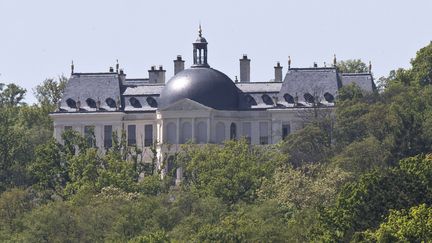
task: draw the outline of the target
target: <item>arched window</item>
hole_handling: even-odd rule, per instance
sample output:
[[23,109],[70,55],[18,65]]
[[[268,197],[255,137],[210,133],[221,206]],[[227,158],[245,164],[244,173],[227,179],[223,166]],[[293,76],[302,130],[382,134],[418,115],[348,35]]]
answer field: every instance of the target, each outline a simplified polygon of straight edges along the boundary
[[89,98],[86,100],[87,105],[91,108],[96,108],[96,103],[93,99]]
[[110,108],[116,108],[116,102],[113,100],[115,99],[109,98],[108,97],[105,101]]
[[216,142],[218,143],[222,143],[225,139],[225,126],[223,122],[218,122],[216,125]]
[[271,99],[269,95],[265,94],[263,96],[262,94],[262,99],[265,104],[268,105],[272,105],[274,104],[272,99]]
[[309,103],[314,103],[314,99],[315,100],[313,96],[309,93],[305,93],[304,96],[305,101]]
[[171,122],[166,125],[166,142],[169,144],[177,144],[177,133],[176,124],[175,124],[172,122]]
[[153,97],[149,96],[146,100],[149,105],[150,106],[154,108],[156,108],[158,104],[157,103],[157,102]]
[[203,121],[202,121],[198,123],[196,129],[196,139],[197,143],[207,143],[207,123]]
[[131,105],[135,108],[141,108],[142,106],[139,100],[134,97],[131,97],[129,100]]
[[184,144],[185,143],[186,143],[192,139],[192,126],[190,122],[184,122],[182,125],[181,132],[181,136],[180,143]]
[[333,103],[334,101],[334,96],[331,94],[327,92],[324,94],[324,96],[325,100],[330,103]]
[[73,99],[69,98],[66,100],[67,105],[71,108],[76,108],[76,103]]
[[250,105],[253,106],[253,105],[257,105],[257,104],[254,98],[249,94],[248,93],[245,97],[246,102]]
[[231,123],[230,128],[230,139],[233,140],[237,138],[237,130],[236,125],[235,123]]
[[292,104],[296,103],[294,101],[294,97],[287,93],[284,95],[285,102],[286,101],[288,103]]

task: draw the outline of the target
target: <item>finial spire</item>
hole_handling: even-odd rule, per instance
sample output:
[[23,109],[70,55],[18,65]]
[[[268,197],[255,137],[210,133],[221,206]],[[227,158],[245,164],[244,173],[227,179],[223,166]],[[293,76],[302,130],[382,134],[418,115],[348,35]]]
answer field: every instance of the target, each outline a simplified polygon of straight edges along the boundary
[[369,70],[368,69],[369,73],[371,73],[372,67],[371,61],[369,61],[369,66],[368,68]]
[[74,72],[74,64],[72,59],[71,66],[71,74],[75,73]]
[[290,69],[291,65],[291,58],[292,57],[288,56],[288,69]]
[[119,62],[117,58],[116,61],[116,72],[119,73]]
[[333,63],[333,64],[336,68],[337,61],[336,54],[334,54]]
[[199,37],[202,37],[202,31],[201,24],[200,22],[198,31]]

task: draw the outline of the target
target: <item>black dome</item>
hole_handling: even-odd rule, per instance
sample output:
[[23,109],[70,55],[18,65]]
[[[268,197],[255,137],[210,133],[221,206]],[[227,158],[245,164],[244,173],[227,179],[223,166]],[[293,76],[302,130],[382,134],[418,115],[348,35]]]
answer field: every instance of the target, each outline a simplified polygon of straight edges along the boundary
[[212,68],[198,67],[194,67],[192,68],[183,70],[169,80],[161,93],[159,100],[162,108],[167,106],[179,100],[186,98],[190,99],[209,107],[219,110],[238,110],[238,98],[239,90],[231,79],[223,73]]

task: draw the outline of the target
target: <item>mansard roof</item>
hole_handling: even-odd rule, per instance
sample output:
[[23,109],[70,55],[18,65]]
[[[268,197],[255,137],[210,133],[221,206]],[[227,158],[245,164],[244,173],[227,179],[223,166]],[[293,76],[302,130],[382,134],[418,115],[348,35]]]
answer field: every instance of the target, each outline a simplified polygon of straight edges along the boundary
[[236,83],[236,85],[242,92],[247,93],[277,93],[281,90],[282,82],[239,82],[241,83]]
[[[339,73],[335,67],[322,67],[320,68],[290,68],[282,82],[241,82],[232,84],[239,90],[238,101],[238,110],[261,110],[277,108],[312,107],[311,99],[323,106],[333,106],[337,92],[342,86],[354,83],[367,92],[376,90],[371,73]],[[154,112],[161,107],[160,95],[166,84],[160,83],[149,83],[147,79],[127,79],[121,74],[114,72],[107,73],[73,73],[66,86],[58,112],[88,112],[103,111],[142,112]],[[210,102],[218,102],[223,98],[222,93],[218,99]]]
[[373,78],[371,74],[369,73],[342,73],[341,76],[342,85],[345,86],[354,83],[359,86],[362,90],[369,92],[371,92],[376,89],[375,83],[373,82]]
[[80,104],[80,109],[84,109],[90,112],[97,109],[88,104],[87,100],[90,99],[95,102],[100,101],[100,106],[101,110],[112,111],[116,109],[109,106],[106,99],[111,99],[115,100],[119,99],[121,95],[118,75],[115,73],[73,73],[66,85],[60,105],[60,109],[66,111],[74,111],[77,109],[70,106],[71,103]]
[[125,91],[124,91],[123,95],[155,95],[159,96],[161,92],[165,85],[166,84],[144,84],[142,85],[132,86],[126,87]]
[[310,94],[314,96],[321,96],[327,92],[333,95],[335,95],[340,87],[342,86],[336,68],[332,67],[325,68],[290,68],[287,73],[284,80],[281,88],[280,93],[284,94],[287,93],[293,96],[297,95],[300,101],[306,101],[304,97],[305,94]]

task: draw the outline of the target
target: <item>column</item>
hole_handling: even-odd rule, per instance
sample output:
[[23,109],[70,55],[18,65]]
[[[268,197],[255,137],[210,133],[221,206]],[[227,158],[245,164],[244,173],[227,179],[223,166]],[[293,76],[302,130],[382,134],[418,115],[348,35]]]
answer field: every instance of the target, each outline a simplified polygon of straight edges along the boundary
[[191,126],[192,124],[192,142],[195,143],[196,142],[195,135],[195,118],[192,118],[191,124],[192,122]]
[[177,136],[176,138],[177,144],[180,144],[180,128],[181,130],[180,123],[180,118],[177,118],[177,122],[175,123],[177,123],[177,127],[176,132],[177,133],[176,136]]
[[211,125],[210,118],[207,118],[207,143],[208,143],[212,140],[210,136],[211,136]]
[[281,140],[282,134],[282,122],[279,120],[272,120],[271,124],[271,128],[270,139],[272,140],[268,141],[272,144],[274,144]]

